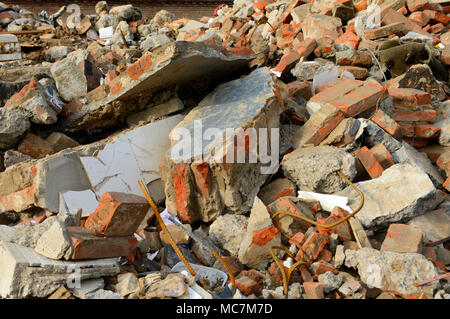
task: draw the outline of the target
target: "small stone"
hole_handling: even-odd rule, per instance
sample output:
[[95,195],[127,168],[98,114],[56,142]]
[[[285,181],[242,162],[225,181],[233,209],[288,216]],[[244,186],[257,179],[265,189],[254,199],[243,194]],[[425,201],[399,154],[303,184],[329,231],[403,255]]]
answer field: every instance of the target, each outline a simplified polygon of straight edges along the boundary
[[330,271],[328,271],[318,276],[318,281],[322,283],[323,284],[323,288],[325,293],[328,293],[337,289],[341,286],[344,280],[344,278],[340,275],[335,275]]

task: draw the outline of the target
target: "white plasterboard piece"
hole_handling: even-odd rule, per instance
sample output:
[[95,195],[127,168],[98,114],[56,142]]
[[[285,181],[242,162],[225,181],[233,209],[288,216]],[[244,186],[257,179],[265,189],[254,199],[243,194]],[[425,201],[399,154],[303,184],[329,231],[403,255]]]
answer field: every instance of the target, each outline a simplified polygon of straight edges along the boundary
[[113,38],[114,30],[114,28],[112,27],[108,27],[104,28],[100,28],[99,31],[99,38],[102,40],[109,40]]
[[92,190],[85,190],[83,191],[68,191],[60,193],[60,203],[59,212],[68,213],[75,209],[82,209],[82,215],[84,216],[92,214],[98,206],[98,201],[95,194]]
[[107,144],[103,150],[99,151],[96,157],[80,157],[82,163],[91,183],[93,190],[98,198],[106,192],[123,192],[143,196],[143,194],[138,184],[138,180],[142,180],[147,184],[155,180],[160,178],[159,169],[159,163],[162,158],[170,147],[169,133],[183,118],[180,114],[157,122],[151,123],[128,132],[116,138]]
[[318,200],[323,210],[330,212],[337,206],[351,213],[353,210],[347,205],[348,201],[348,198],[343,196],[331,195],[317,193],[313,192],[303,191],[298,191],[298,198],[307,200],[308,199]]

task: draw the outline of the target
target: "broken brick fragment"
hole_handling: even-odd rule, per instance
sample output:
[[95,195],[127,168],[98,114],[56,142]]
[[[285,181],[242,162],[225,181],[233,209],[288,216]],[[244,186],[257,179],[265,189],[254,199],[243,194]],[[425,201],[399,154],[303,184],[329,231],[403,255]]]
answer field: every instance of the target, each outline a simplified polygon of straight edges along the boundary
[[306,299],[323,299],[324,297],[323,284],[319,282],[304,282],[303,285],[304,290],[306,295]]
[[112,237],[131,236],[135,232],[145,216],[150,206],[145,198],[143,197],[131,194],[115,192],[107,192],[101,196],[97,209],[90,215],[86,221],[85,226],[88,231],[94,235]]
[[126,257],[133,253],[137,247],[137,240],[134,236],[114,237],[101,237],[92,235],[86,228],[80,227],[68,227],[68,232],[73,244],[74,251],[70,259],[73,260],[94,259],[116,257]]
[[367,147],[368,146],[364,146],[359,149],[359,150],[355,152],[355,154],[362,164],[371,178],[375,178],[379,176],[383,173],[384,170],[381,165],[376,159],[374,155],[372,153]]
[[384,240],[381,247],[381,251],[390,251],[398,253],[421,253],[422,249],[422,245],[423,231],[419,229],[409,225],[401,224],[391,224],[388,229],[388,231]]

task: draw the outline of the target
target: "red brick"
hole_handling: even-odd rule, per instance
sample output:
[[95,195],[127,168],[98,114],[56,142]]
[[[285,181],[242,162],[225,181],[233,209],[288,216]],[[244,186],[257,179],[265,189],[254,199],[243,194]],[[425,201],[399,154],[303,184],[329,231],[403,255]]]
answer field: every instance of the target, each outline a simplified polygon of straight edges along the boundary
[[344,71],[346,71],[352,74],[355,78],[356,79],[361,80],[366,78],[368,74],[368,70],[366,68],[353,66],[339,66],[338,69],[340,77],[342,75]]
[[299,96],[301,97],[307,101],[312,97],[312,94],[311,87],[308,81],[301,81],[297,80],[287,84],[288,92],[294,99],[295,97]]
[[420,90],[409,88],[390,88],[389,93],[393,98],[393,102],[394,106],[410,107],[415,108],[420,105],[425,105],[431,103],[431,95],[428,93]]
[[248,271],[242,271],[236,278],[235,285],[236,283],[236,288],[240,290],[246,297],[252,294],[259,294],[263,287],[264,276],[255,270],[252,269]]
[[385,14],[382,18],[382,23],[385,25],[397,23],[403,23],[407,29],[432,38],[434,43],[438,43],[438,39],[434,36],[421,29],[420,26],[415,23],[404,16],[400,13],[392,9],[388,9],[385,13]]
[[450,47],[448,46],[446,46],[441,52],[440,58],[441,62],[445,64],[446,65],[450,65]]
[[379,99],[384,94],[384,90],[381,85],[370,83],[368,83],[363,86],[358,88],[329,103],[342,111],[346,117],[353,117],[369,109],[374,107]]
[[449,193],[450,191],[450,177],[448,177],[443,184],[443,186]]
[[335,81],[330,82],[324,85],[320,86],[316,88],[316,93],[311,99],[312,102],[327,103],[332,101],[336,99],[357,88],[361,87],[365,82],[357,80],[345,78],[343,79],[339,79]]
[[291,51],[285,54],[284,54],[276,66],[272,69],[273,71],[278,73],[281,75],[285,74],[299,61],[301,57],[300,54],[295,51]]
[[297,233],[289,239],[289,243],[291,244],[295,244],[298,248],[301,248],[306,238],[304,234],[305,233],[299,232]]
[[54,149],[50,143],[38,136],[28,132],[22,141],[19,145],[17,150],[21,153],[28,155],[34,158],[41,158],[54,153]]
[[434,125],[428,124],[420,124],[415,126],[414,127],[414,133],[415,137],[422,138],[435,138],[439,136],[440,132],[440,127]]
[[378,162],[375,157],[366,146],[364,146],[354,153],[355,154],[362,164],[368,173],[371,178],[375,178],[381,175],[384,171],[382,167]]
[[400,122],[400,121],[417,122],[421,121],[432,122],[436,119],[436,111],[434,110],[413,111],[395,110],[394,110],[394,120]]
[[383,144],[379,143],[380,144],[377,144],[373,147],[370,150],[382,167],[384,169],[386,169],[395,164],[394,160],[392,156],[385,146]]
[[336,65],[343,66],[351,66],[366,67],[370,67],[372,64],[372,56],[368,53],[364,51],[354,51],[349,55],[344,57],[338,58],[336,58]]
[[429,23],[430,19],[430,17],[423,12],[421,11],[416,11],[418,12],[414,12],[407,18],[417,23],[422,27]]
[[405,137],[404,140],[407,143],[412,146],[416,148],[422,148],[428,145],[429,140],[424,138],[409,138]]
[[401,8],[397,9],[397,13],[398,12],[405,16],[408,14],[408,10],[407,10],[406,6],[402,6]]
[[69,236],[73,242],[74,252],[71,258],[72,260],[93,259],[127,256],[131,255],[136,250],[137,244],[137,240],[134,236],[118,237],[101,237],[90,234],[88,230],[82,227],[68,227]]
[[[323,227],[317,226],[318,232],[328,237],[329,235],[334,233],[338,235],[338,241],[349,241],[353,239],[352,232],[348,221],[346,221],[332,228],[327,229]],[[336,206],[331,213],[329,217],[325,218],[317,217],[317,221],[322,224],[331,224],[336,222],[347,216],[348,212],[341,208]]]
[[431,10],[425,10],[424,13],[428,15],[432,21],[439,23],[441,23],[445,26],[449,24],[450,20],[450,17],[437,11]]
[[302,278],[303,282],[313,282],[314,280],[313,276],[311,274],[305,265],[303,265],[303,264],[299,266],[299,271]]
[[355,2],[354,8],[356,12],[357,12],[367,9],[367,0],[362,0],[360,1],[356,3]]
[[[293,197],[285,196],[287,197],[282,197],[278,199],[274,202],[269,205],[268,208],[270,213],[274,214],[278,211],[282,210],[283,211],[287,211],[293,214],[301,216],[306,216],[302,211],[304,209],[308,209],[299,204],[294,201],[297,197]],[[299,231],[300,230],[305,231],[311,226],[310,223],[304,221],[300,219],[295,218],[294,221],[295,226],[293,224],[292,227],[295,227],[295,231]],[[285,215],[278,215],[273,221],[276,227],[283,230],[283,220],[292,218]],[[291,236],[296,235],[293,233],[289,233],[286,229],[286,235]]]
[[294,139],[294,146],[297,147],[305,145],[312,144],[316,146],[320,144],[330,133],[333,130],[337,127],[344,117],[343,113],[340,110],[333,106],[328,104],[324,104],[319,111],[315,112],[305,124],[300,128],[300,130]]
[[436,162],[436,165],[442,169],[446,172],[447,176],[450,176],[450,151],[448,151],[439,156],[439,157]]
[[435,34],[439,33],[444,29],[444,25],[441,23],[440,23],[433,25],[430,29],[431,33]]
[[381,251],[390,251],[400,253],[421,253],[422,247],[422,242],[423,232],[420,230],[412,226],[404,224],[391,224],[388,229],[388,231],[384,240],[381,247]]
[[369,49],[373,51],[377,51],[378,45],[378,43],[374,41],[368,40],[362,40],[359,44],[359,45],[358,49],[361,50]]
[[320,254],[317,259],[320,262],[325,262],[330,263],[332,260],[332,256],[333,258],[332,252],[327,249],[324,249]]
[[324,297],[323,284],[318,282],[303,282],[303,287],[305,291],[306,297],[306,299],[324,299]]
[[325,236],[315,231],[314,231],[307,237],[303,245],[302,244],[302,249],[304,253],[304,261],[311,263],[315,260],[316,260],[319,255],[329,241],[327,236]]
[[373,29],[369,29],[364,32],[364,35],[365,39],[372,40],[387,37],[387,36],[399,33],[407,33],[407,30],[403,24],[399,22],[400,23],[395,23],[386,25],[378,28]]
[[320,275],[326,272],[330,271],[334,274],[336,275],[340,272],[335,267],[329,266],[321,262],[318,262],[316,267],[314,275],[314,279],[317,280],[319,275]]
[[428,8],[429,2],[428,0],[408,0],[407,3],[408,8],[410,12],[412,12],[424,10]]
[[356,34],[347,30],[348,31],[344,33],[339,37],[338,37],[334,43],[337,44],[344,44],[353,49],[357,50],[360,42],[361,40]]
[[115,192],[107,192],[102,195],[100,199],[99,204],[95,211],[90,215],[86,221],[85,226],[92,234],[99,236],[115,236],[113,237],[129,236],[133,235],[145,216],[149,208],[149,204],[144,197],[131,194]]
[[374,114],[371,119],[371,120],[379,126],[388,133],[390,134],[398,140],[402,140],[402,134],[401,129],[399,125],[395,120],[390,117],[380,109],[378,109]]

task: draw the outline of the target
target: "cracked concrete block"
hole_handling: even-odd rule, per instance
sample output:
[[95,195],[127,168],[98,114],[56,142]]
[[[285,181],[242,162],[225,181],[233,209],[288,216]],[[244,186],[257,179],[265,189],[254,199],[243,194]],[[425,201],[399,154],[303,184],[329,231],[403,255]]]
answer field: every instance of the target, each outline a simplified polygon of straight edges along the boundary
[[269,261],[272,259],[269,247],[274,245],[281,246],[281,235],[278,229],[273,225],[271,217],[263,202],[257,197],[255,197],[254,204],[251,211],[246,233],[241,243],[238,254],[238,257],[241,262],[249,267],[261,270],[265,270]]
[[63,223],[59,221],[55,221],[52,225],[46,232],[41,235],[36,244],[35,251],[36,252],[48,258],[57,260],[62,259],[69,260],[73,252],[73,246],[66,227]]
[[56,87],[61,98],[66,102],[70,102],[77,98],[86,96],[88,92],[100,86],[101,71],[96,66],[95,61],[89,51],[80,49],[71,53],[64,59],[53,64],[51,68],[51,73],[56,83]]
[[17,164],[0,174],[0,212],[4,212],[11,211],[20,212],[34,206],[44,208],[56,213],[59,207],[59,192],[67,190],[85,190],[91,187],[89,181],[83,170],[79,157],[79,152],[72,150],[66,150],[57,154],[38,160],[29,161]]
[[[365,200],[364,205],[359,213],[355,216],[366,229],[376,230],[387,226],[392,223],[407,221],[414,217],[422,214],[427,211],[432,210],[444,200],[442,193],[435,187],[427,174],[417,167],[407,164],[396,164],[385,170],[380,177],[370,180],[357,183],[354,185],[363,192]],[[335,194],[336,195],[345,196],[349,198],[349,206],[354,209],[359,206],[360,198],[358,194],[349,186],[344,190]]]
[[210,225],[209,232],[209,237],[219,246],[227,251],[233,256],[237,256],[238,254],[240,245],[245,235],[248,221],[248,219],[246,216],[231,214],[227,214],[220,216]]
[[285,176],[296,183],[299,189],[303,190],[329,194],[343,189],[348,185],[336,172],[341,171],[349,180],[353,180],[357,173],[356,169],[355,158],[341,149],[336,147],[328,146],[317,146],[319,147],[300,148],[286,155],[282,166]]
[[195,79],[202,78],[206,80],[218,80],[236,71],[244,66],[255,57],[251,50],[236,54],[229,50],[226,55],[217,48],[211,47],[201,43],[179,41],[170,43],[161,48],[143,56],[112,81],[106,90],[110,93],[104,97],[86,104],[80,101],[63,123],[65,129],[72,131],[81,130],[91,130],[113,126],[124,121],[129,114],[143,109],[150,99],[153,93],[172,85],[188,83]]
[[438,274],[432,262],[428,260],[423,255],[414,253],[405,253],[383,252],[370,248],[365,247],[356,251],[354,250],[346,250],[345,266],[349,267],[356,268],[362,281],[370,287],[380,288],[378,289],[396,291],[405,295],[418,293],[422,293],[428,298],[432,298],[433,294],[433,290],[438,286],[438,280],[422,286],[416,287],[414,283],[431,278],[436,277]]
[[418,152],[414,147],[403,141],[400,148],[396,152],[391,153],[396,163],[407,163],[417,167],[426,173],[430,178],[433,182],[436,187],[440,187],[444,182],[444,178],[435,167],[431,163],[428,158]]
[[6,149],[11,148],[15,146],[19,140],[30,127],[30,123],[26,114],[17,110],[11,109],[7,109],[3,107],[0,110],[0,149]]
[[[278,162],[277,141],[271,142],[274,138],[278,139],[279,115],[283,107],[276,94],[277,90],[278,80],[273,80],[268,68],[259,68],[246,77],[222,84],[200,102],[172,131],[170,135],[171,147],[160,167],[162,178],[165,184],[166,203],[170,211],[178,213],[178,217],[188,224],[200,219],[206,222],[213,220],[226,209],[239,213],[244,213],[249,211],[266,174],[272,173]],[[192,150],[192,138],[197,141]],[[252,139],[252,143],[244,141]],[[271,156],[267,155],[270,148]],[[266,141],[267,148],[263,146]],[[219,113],[223,116],[217,117]]]
[[81,280],[106,276],[113,276],[119,273],[120,271],[116,258],[102,259],[75,262],[59,261],[52,260],[38,254],[31,248],[21,246],[8,242],[13,228],[6,226],[0,226],[0,296],[3,298],[15,298],[36,297],[43,298],[48,296],[61,286],[71,284],[76,285],[78,279]]

